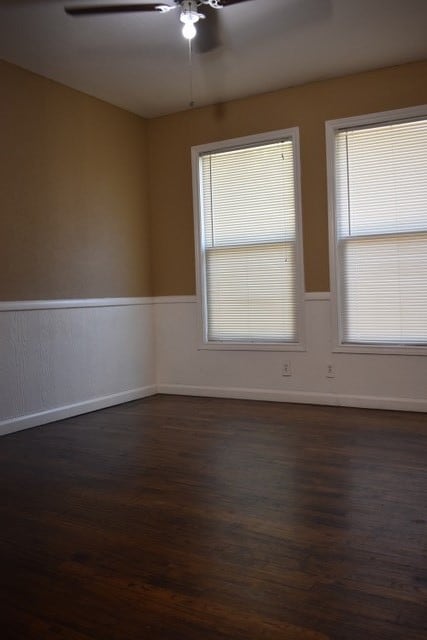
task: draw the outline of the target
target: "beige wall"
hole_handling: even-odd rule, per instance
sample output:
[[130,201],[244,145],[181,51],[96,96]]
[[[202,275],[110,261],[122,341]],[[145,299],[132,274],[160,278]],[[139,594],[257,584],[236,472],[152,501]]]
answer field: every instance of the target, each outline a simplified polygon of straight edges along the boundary
[[0,126],[0,300],[9,300],[194,294],[195,276],[190,151],[192,145],[295,126],[300,126],[301,147],[305,274],[307,291],[329,290],[324,122],[329,119],[427,103],[427,61],[319,82],[205,108],[197,109],[147,121],[105,103],[9,64],[0,61]]
[[147,203],[146,124],[144,120],[105,103],[4,62],[0,62],[0,134],[0,300],[143,296],[151,294],[148,215]]
[[148,122],[149,142],[150,204],[152,220],[153,290],[155,295],[193,294],[195,290],[195,277],[190,153],[191,146],[229,138],[299,125],[301,144],[303,230],[306,291],[329,291],[327,208],[324,124],[325,120],[427,103],[427,62],[421,62],[319,82],[240,100],[213,107],[202,108],[152,120]]

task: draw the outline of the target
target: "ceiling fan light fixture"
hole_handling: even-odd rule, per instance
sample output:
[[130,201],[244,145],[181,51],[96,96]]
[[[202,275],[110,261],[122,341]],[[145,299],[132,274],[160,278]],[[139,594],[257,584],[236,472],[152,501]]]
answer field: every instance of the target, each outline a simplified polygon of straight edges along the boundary
[[195,36],[197,34],[197,30],[193,22],[186,22],[183,27],[182,30],[182,34],[184,38],[188,40],[192,40]]
[[206,17],[197,11],[197,3],[193,0],[184,0],[181,5],[181,9],[180,20],[183,24],[182,33],[184,37],[189,40],[193,39],[197,32],[195,25],[200,19]]

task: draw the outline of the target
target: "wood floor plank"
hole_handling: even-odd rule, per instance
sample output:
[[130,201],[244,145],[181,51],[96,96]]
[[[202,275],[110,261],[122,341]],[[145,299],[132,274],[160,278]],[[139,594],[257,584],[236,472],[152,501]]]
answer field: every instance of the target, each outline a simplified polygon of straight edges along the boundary
[[0,441],[0,563],[0,635],[7,640],[137,640],[395,640],[427,640],[427,420],[425,414],[160,395],[3,437]]

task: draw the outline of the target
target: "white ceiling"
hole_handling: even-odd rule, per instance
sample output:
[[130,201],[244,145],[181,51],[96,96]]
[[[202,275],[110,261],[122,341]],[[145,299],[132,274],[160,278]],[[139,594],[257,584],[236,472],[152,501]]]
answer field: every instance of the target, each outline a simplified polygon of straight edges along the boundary
[[[427,58],[427,0],[249,0],[243,3],[224,8],[219,12],[222,46],[213,52],[193,55],[193,89],[196,106],[211,104],[319,79]],[[189,108],[190,80],[187,42],[182,38],[178,12],[127,14],[74,18],[64,14],[63,5],[125,3],[129,0],[0,0],[0,57],[18,65],[146,117],[161,115]]]

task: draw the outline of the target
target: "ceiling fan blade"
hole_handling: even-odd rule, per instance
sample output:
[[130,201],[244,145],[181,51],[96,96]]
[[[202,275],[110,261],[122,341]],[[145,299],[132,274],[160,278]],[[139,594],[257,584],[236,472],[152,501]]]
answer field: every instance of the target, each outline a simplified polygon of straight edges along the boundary
[[202,7],[202,13],[206,16],[206,19],[200,20],[197,24],[197,35],[194,41],[194,48],[199,53],[206,53],[218,48],[222,43],[220,35],[220,12],[208,5]]
[[224,7],[236,4],[251,1],[249,0],[221,0],[221,5]]
[[165,7],[167,10],[174,7],[163,3],[151,3],[149,4],[129,4],[107,5],[78,6],[72,7],[65,7],[65,12],[70,15],[75,16],[106,14],[128,13],[133,12],[151,12],[155,11],[160,12],[162,11],[161,7]]

